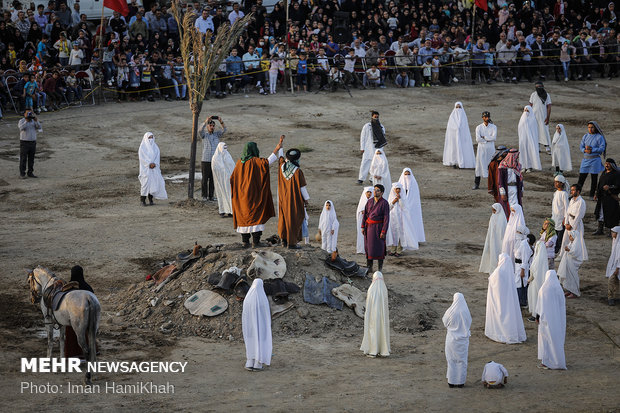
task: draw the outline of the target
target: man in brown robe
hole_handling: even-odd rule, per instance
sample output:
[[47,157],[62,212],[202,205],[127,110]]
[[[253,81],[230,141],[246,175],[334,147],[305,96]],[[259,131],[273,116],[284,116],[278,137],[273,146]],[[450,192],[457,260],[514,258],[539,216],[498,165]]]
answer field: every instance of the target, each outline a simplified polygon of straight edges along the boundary
[[278,222],[278,233],[282,241],[282,245],[291,249],[301,249],[297,244],[302,239],[302,227],[305,216],[305,211],[304,207],[308,204],[309,195],[306,189],[306,181],[303,173],[299,166],[299,159],[302,153],[297,149],[290,149],[286,154],[286,159],[280,149],[279,158],[278,187],[279,221]]
[[497,170],[500,163],[503,159],[507,152],[507,148],[503,145],[497,147],[497,152],[489,164],[488,169],[488,193],[494,197],[496,203],[499,203],[501,198],[499,192],[498,175]]
[[277,160],[276,154],[280,151],[284,138],[283,134],[278,144],[268,159],[259,158],[259,151],[255,142],[246,142],[241,158],[236,164],[230,179],[231,187],[231,197],[233,213],[233,225],[237,232],[241,234],[244,247],[250,247],[250,236],[252,236],[252,244],[254,248],[260,246],[260,238],[264,229],[264,225],[275,213],[270,185],[269,165]]

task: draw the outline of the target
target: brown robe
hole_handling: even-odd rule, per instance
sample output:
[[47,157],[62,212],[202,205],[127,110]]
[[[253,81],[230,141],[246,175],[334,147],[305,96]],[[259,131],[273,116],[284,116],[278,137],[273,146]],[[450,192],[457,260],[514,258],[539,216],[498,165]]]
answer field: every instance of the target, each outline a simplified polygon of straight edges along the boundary
[[498,168],[500,161],[494,160],[490,162],[488,169],[488,193],[494,197],[496,203],[500,202],[501,198],[499,194],[498,172]]
[[298,168],[288,180],[283,175],[282,168],[286,161],[284,157],[279,157],[278,182],[278,197],[279,211],[278,234],[281,239],[286,241],[291,245],[297,244],[302,238],[302,224],[305,217],[304,206],[304,200],[301,192],[301,188],[307,185],[303,172]]
[[275,211],[270,186],[269,163],[267,159],[253,157],[244,163],[239,159],[236,164],[230,179],[231,187],[231,197],[233,213],[233,224],[235,229],[240,226],[246,227],[264,224],[271,218],[275,216]]

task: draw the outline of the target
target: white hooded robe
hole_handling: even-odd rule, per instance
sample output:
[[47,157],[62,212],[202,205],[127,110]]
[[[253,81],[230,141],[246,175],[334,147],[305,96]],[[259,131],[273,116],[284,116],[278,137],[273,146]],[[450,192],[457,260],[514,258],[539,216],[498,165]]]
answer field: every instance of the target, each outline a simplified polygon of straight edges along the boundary
[[[363,218],[363,214],[367,203],[369,199],[373,197],[373,187],[369,186],[364,188],[359,200],[356,212],[356,222],[357,226],[356,231],[357,231],[356,252],[359,254],[364,254],[365,250],[364,237],[361,230],[361,226]],[[367,198],[367,193],[371,194]]]
[[528,308],[532,316],[536,317],[536,309],[538,297],[538,293],[545,279],[545,275],[549,269],[548,266],[548,259],[547,250],[545,244],[541,239],[536,243],[534,255],[530,269],[530,274],[528,288]]
[[383,197],[387,199],[392,182],[387,158],[383,149],[375,149],[371,164],[369,173],[370,173],[373,184],[373,186],[380,184],[384,186],[384,192]]
[[528,105],[524,107],[518,126],[519,149],[520,155],[520,163],[524,169],[542,170],[539,152],[539,144],[538,127],[532,107]]
[[545,103],[541,100],[536,91],[531,94],[529,102],[532,104],[533,111],[536,121],[536,125],[540,144],[547,146],[551,145],[550,144],[550,135],[548,125],[545,124],[545,120],[547,116],[547,105],[550,105],[552,102],[549,93],[547,93],[547,97]]
[[[337,250],[337,244],[339,225],[336,214],[334,203],[328,199],[324,205],[323,209],[320,216],[318,228],[321,233],[321,248],[327,252],[331,253]],[[331,207],[327,210],[327,203],[330,203]]]
[[378,271],[373,274],[373,280],[367,292],[366,305],[364,320],[364,335],[360,349],[366,354],[374,356],[378,355],[385,356],[389,356],[390,352],[390,327],[388,301],[388,292],[381,272]]
[[543,364],[551,369],[566,369],[565,354],[564,349],[566,330],[566,306],[564,293],[554,270],[547,271],[545,281],[541,287],[538,296],[536,312],[539,316],[538,335],[538,358]]
[[[410,212],[408,209],[407,196],[403,187],[398,181],[392,184],[388,199],[388,203],[390,208],[390,212],[389,227],[386,236],[386,243],[387,247],[400,245],[403,250],[415,250],[419,249],[419,245],[415,236],[415,232]],[[394,203],[396,199],[396,188],[400,188],[400,199]]]
[[463,295],[458,292],[454,294],[452,304],[445,313],[442,319],[443,323],[447,330],[445,345],[445,352],[447,363],[447,375],[448,383],[454,385],[465,384],[467,375],[468,351],[471,324],[472,320],[471,315]]
[[243,301],[242,320],[242,328],[244,340],[246,348],[246,368],[262,368],[262,364],[270,365],[272,353],[271,315],[269,302],[265,293],[262,279],[256,278]]
[[511,204],[511,211],[502,243],[502,248],[501,252],[509,255],[511,263],[514,263],[514,247],[516,240],[516,235],[517,229],[521,226],[525,226],[525,222],[522,210],[522,208],[518,203],[513,206]]
[[[167,199],[167,194],[165,188],[165,182],[162,176],[160,166],[160,151],[151,132],[144,133],[139,149],[139,179],[141,186],[140,194],[143,196],[152,195],[154,198],[163,200]],[[155,164],[154,168],[148,167],[151,163]]]
[[[552,141],[552,167],[559,167],[560,170],[565,172],[572,170],[572,163],[571,161],[569,144],[565,130],[564,125],[562,124],[558,124]],[[557,127],[561,128],[561,133],[557,133]]]
[[[467,116],[461,102],[456,102],[453,110],[449,118],[446,129],[443,156],[443,165],[448,166],[456,165],[460,168],[474,169],[476,164],[471,135],[469,128]],[[457,108],[458,104],[462,107]]]
[[[618,268],[620,268],[620,245],[619,238],[620,240],[620,235],[617,235],[613,240],[612,244],[612,248],[610,256],[606,269],[606,278],[610,278],[616,270]],[[617,234],[620,232],[620,226],[616,226],[611,229],[611,231]],[[620,270],[616,278],[620,279]]]
[[231,190],[230,179],[235,166],[235,163],[227,149],[227,146],[224,142],[220,142],[217,147],[215,152],[212,158],[211,165],[214,181],[215,192],[218,202],[219,213],[232,214]]
[[501,252],[503,240],[507,225],[507,221],[501,204],[495,202],[492,206],[493,213],[490,218],[481,260],[479,268],[479,272],[487,273],[489,274],[494,271],[497,266],[498,258]]
[[[412,220],[416,238],[419,243],[426,242],[425,235],[422,213],[419,186],[410,168],[404,168],[398,181],[403,187],[407,196],[407,206]],[[404,174],[408,171],[409,175]]]
[[[575,230],[565,232],[565,238],[569,240],[569,242],[566,246],[570,251],[563,251],[562,256],[557,272],[563,287],[568,291],[577,296],[580,296],[579,283],[579,277],[578,272],[580,267],[584,260],[583,256],[584,252],[580,240],[580,236],[582,242],[582,237],[577,230]],[[574,240],[570,242],[569,236],[573,236]]]

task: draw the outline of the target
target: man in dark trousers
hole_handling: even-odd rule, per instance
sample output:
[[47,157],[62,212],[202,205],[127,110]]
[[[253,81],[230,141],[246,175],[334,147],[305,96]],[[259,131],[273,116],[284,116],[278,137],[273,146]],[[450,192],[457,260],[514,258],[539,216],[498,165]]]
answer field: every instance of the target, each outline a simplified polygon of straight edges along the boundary
[[[202,193],[202,201],[215,201],[214,192],[214,182],[211,165],[212,158],[219,143],[221,137],[226,131],[225,125],[222,119],[217,116],[210,116],[203,124],[199,132],[199,134],[203,141],[203,151],[201,164],[202,180],[201,191]],[[222,130],[215,131],[215,120],[219,121]]]
[[373,261],[378,259],[378,270],[382,271],[386,248],[386,236],[389,225],[389,220],[390,208],[388,203],[383,197],[385,189],[383,185],[378,184],[374,186],[374,197],[368,200],[364,212],[361,226],[364,239],[367,262],[368,273],[373,273]]
[[20,132],[20,161],[19,165],[20,173],[20,178],[26,178],[26,165],[27,167],[27,176],[33,178],[37,178],[33,172],[34,159],[36,150],[37,131],[41,129],[41,126],[34,112],[29,110],[24,113],[24,118],[20,119],[18,125]]
[[615,160],[611,158],[607,158],[604,165],[605,169],[601,174],[598,182],[598,186],[596,194],[597,200],[597,204],[595,210],[595,217],[598,222],[598,227],[594,235],[604,235],[603,228],[612,228],[618,225],[620,218],[620,205],[618,195],[620,192],[620,173],[617,169]]

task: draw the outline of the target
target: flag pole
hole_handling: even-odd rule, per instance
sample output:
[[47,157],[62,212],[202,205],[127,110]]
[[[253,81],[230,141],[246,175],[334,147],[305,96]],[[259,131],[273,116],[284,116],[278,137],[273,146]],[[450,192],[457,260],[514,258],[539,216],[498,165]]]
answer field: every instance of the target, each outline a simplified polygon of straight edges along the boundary
[[104,93],[103,88],[103,78],[104,70],[103,63],[103,52],[102,47],[104,32],[103,24],[104,20],[104,10],[105,6],[104,5],[105,1],[102,0],[102,6],[100,24],[100,30],[98,42],[99,56],[99,66],[100,74],[99,79],[100,103],[105,101]]
[[290,30],[289,19],[289,14],[290,0],[286,0],[286,33],[285,37],[286,45],[287,60],[289,68],[289,74],[290,80],[291,92],[294,96],[294,85],[293,80],[291,63],[290,56],[290,48],[288,38]]

